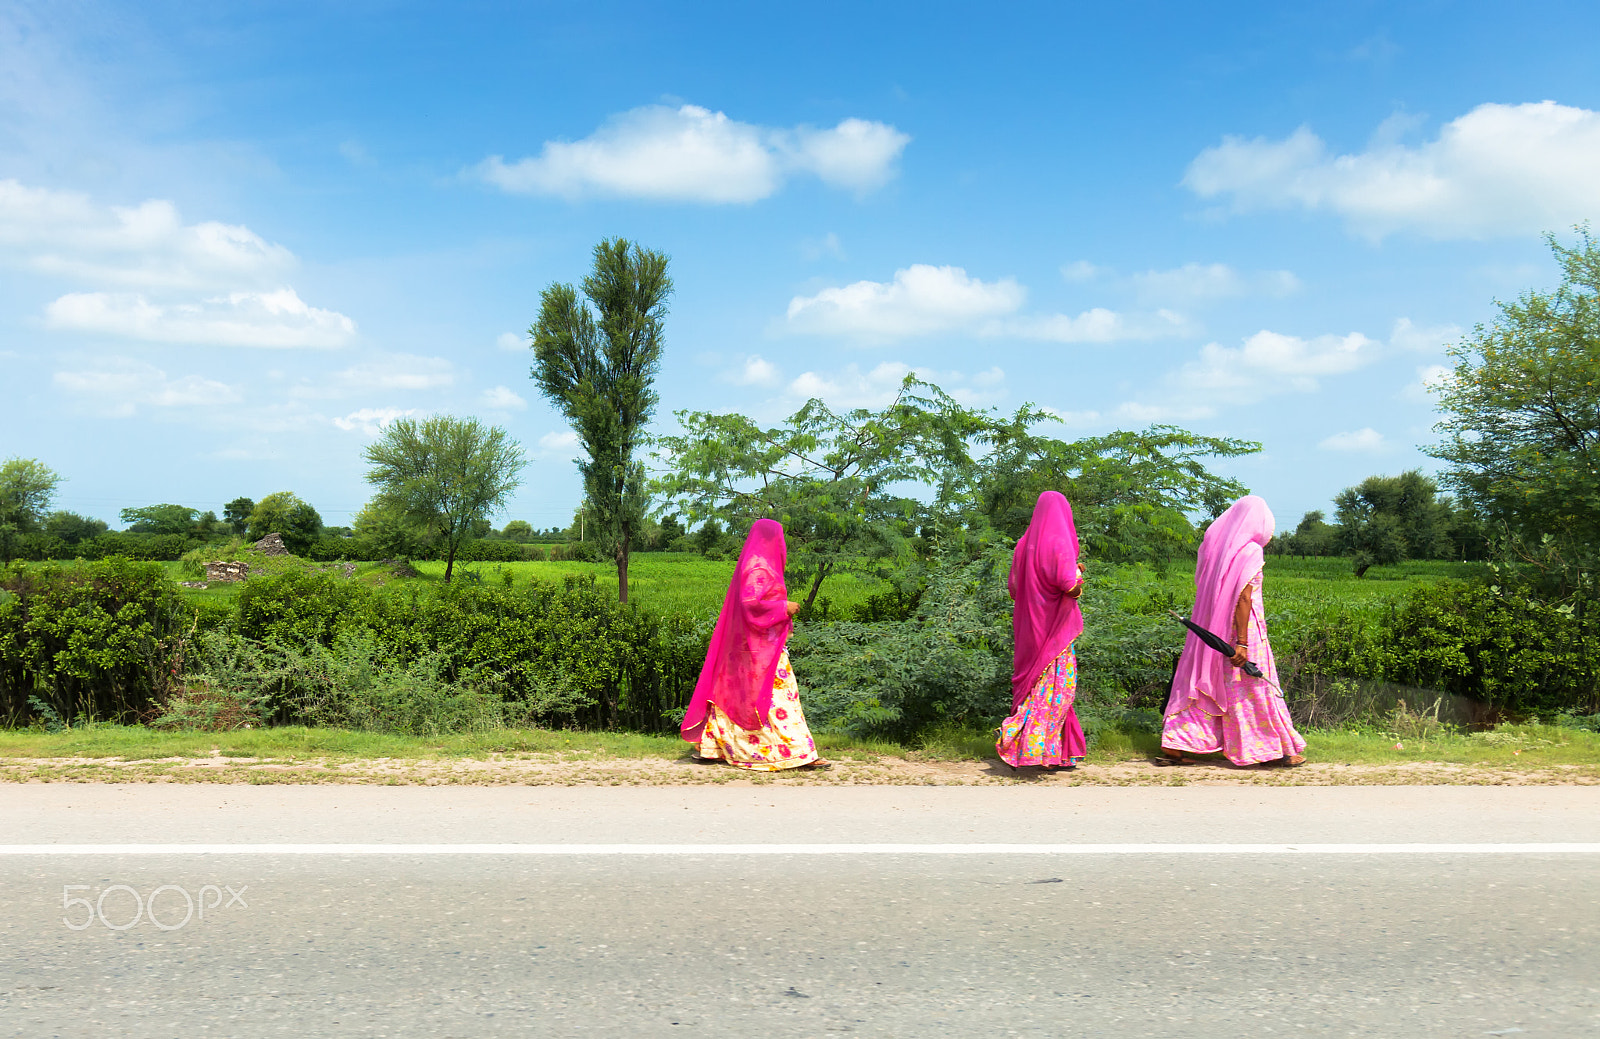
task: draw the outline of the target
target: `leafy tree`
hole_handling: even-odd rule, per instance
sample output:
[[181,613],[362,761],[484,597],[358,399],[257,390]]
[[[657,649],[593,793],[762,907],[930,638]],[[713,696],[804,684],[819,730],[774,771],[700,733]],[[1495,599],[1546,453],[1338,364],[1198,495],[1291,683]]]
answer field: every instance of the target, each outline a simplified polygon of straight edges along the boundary
[[516,543],[526,543],[534,537],[534,530],[528,522],[523,520],[513,520],[506,523],[501,532],[501,538]]
[[1352,557],[1357,578],[1363,576],[1372,565],[1389,565],[1411,558],[1437,558],[1450,553],[1451,507],[1437,499],[1438,488],[1435,481],[1414,469],[1395,477],[1372,476],[1355,487],[1345,489],[1334,499],[1340,527],[1336,542],[1342,554]]
[[[826,577],[840,569],[870,565],[872,560],[907,556],[930,507],[895,492],[914,483],[934,488],[935,509],[954,498],[969,484],[974,465],[972,449],[991,429],[987,416],[964,409],[936,387],[909,375],[888,407],[835,412],[813,398],[780,427],[764,429],[743,415],[684,411],[676,413],[685,433],[657,438],[669,472],[654,485],[675,511],[695,523],[722,521],[740,531],[762,516],[782,522],[790,550],[790,567],[811,583],[804,604],[810,607]],[[693,539],[703,548],[713,535],[704,524]]]
[[1551,579],[1567,592],[1591,579],[1600,557],[1600,245],[1583,226],[1576,247],[1561,246],[1552,235],[1547,240],[1564,275],[1558,289],[1548,293],[1528,292],[1513,303],[1499,303],[1500,315],[1490,326],[1480,325],[1450,352],[1456,363],[1451,377],[1439,386],[1437,404],[1446,417],[1438,426],[1445,439],[1430,452],[1449,463],[1446,479],[1474,509],[1509,536],[1512,555],[1563,561]]
[[1204,466],[1207,458],[1232,458],[1260,451],[1255,442],[1202,436],[1171,426],[1155,425],[1142,432],[1120,431],[1067,443],[1036,434],[1031,428],[1047,415],[1025,406],[993,432],[994,448],[981,468],[976,492],[979,508],[993,525],[1015,539],[1026,529],[1040,491],[1059,490],[1072,502],[1076,526],[1087,554],[1097,559],[1163,562],[1192,552],[1196,533],[1188,517],[1194,513],[1215,517],[1248,490],[1236,480],[1215,475]]
[[390,424],[364,454],[370,465],[366,479],[379,488],[372,504],[442,539],[446,555],[445,582],[452,580],[453,564],[460,548],[476,526],[501,509],[520,481],[518,475],[527,463],[517,442],[499,427],[482,425],[476,418],[458,419],[448,416],[432,416],[420,422],[405,417]]
[[85,517],[70,511],[58,510],[46,517],[43,526],[45,533],[57,538],[69,545],[76,545],[105,533],[109,528],[105,521]]
[[223,518],[231,526],[234,533],[241,536],[246,533],[250,516],[254,510],[256,503],[250,498],[241,496],[225,504]]
[[1336,542],[1340,527],[1327,523],[1323,510],[1313,510],[1305,513],[1293,533],[1283,538],[1275,538],[1267,550],[1280,554],[1300,556],[1331,556],[1339,554]]
[[37,530],[55,495],[60,476],[37,460],[12,457],[0,465],[0,559],[11,559],[19,550],[21,537]]
[[121,509],[119,516],[122,522],[129,525],[128,530],[134,533],[145,533],[161,535],[184,535],[190,533],[200,515],[196,509],[174,504],[159,504],[141,507]]
[[628,599],[628,556],[639,534],[648,504],[645,470],[634,454],[646,442],[646,428],[659,398],[653,388],[663,348],[663,320],[672,288],[666,255],[643,249],[620,238],[601,241],[595,248],[593,273],[583,281],[583,299],[570,284],[554,284],[543,291],[539,319],[528,329],[536,359],[531,373],[545,398],[562,412],[576,433],[585,457],[577,462],[591,509],[592,538],[612,554],[617,568],[620,602]]
[[411,521],[394,506],[370,500],[353,519],[354,534],[364,545],[373,558],[411,560],[422,556],[430,550],[432,538],[426,528]]
[[660,522],[660,537],[663,547],[669,546],[687,534],[686,530],[678,516],[674,514],[662,518]]
[[246,538],[256,542],[272,532],[280,534],[287,549],[294,555],[304,555],[321,532],[323,524],[320,516],[313,507],[291,492],[284,491],[266,495],[253,509],[248,520]]

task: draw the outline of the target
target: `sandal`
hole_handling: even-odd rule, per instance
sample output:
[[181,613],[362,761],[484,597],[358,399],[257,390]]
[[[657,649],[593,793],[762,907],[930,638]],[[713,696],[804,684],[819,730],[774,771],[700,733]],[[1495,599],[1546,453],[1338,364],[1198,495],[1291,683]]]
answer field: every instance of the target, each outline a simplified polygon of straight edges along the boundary
[[1162,767],[1199,764],[1196,760],[1185,755],[1181,751],[1177,751],[1170,748],[1161,747],[1162,756],[1152,760],[1152,764]]
[[813,761],[797,767],[801,769],[818,770],[827,770],[833,768],[833,763],[826,759],[819,758]]
[[1290,755],[1282,758],[1276,763],[1283,767],[1299,767],[1305,765],[1308,759],[1303,755]]

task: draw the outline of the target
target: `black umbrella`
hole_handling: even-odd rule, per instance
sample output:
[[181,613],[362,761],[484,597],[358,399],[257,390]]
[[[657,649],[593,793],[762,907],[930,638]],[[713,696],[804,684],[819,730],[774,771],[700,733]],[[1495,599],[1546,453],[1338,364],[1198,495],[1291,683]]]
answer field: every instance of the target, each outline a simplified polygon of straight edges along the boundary
[[[1169,614],[1190,630],[1210,648],[1228,658],[1232,658],[1236,652],[1236,646],[1216,634],[1183,617],[1174,611],[1168,610]],[[1259,679],[1266,679],[1264,672],[1254,663],[1247,659],[1240,667],[1246,674]],[[1276,683],[1272,683],[1276,689]]]

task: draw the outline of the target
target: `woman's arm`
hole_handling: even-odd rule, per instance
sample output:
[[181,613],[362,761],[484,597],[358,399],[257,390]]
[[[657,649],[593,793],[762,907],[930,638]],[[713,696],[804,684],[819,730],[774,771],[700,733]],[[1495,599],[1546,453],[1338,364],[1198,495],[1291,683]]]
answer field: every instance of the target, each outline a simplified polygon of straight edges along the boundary
[[1248,659],[1249,621],[1253,600],[1253,587],[1248,581],[1241,592],[1235,607],[1233,618],[1233,641],[1236,651],[1230,662],[1233,666],[1240,666]]

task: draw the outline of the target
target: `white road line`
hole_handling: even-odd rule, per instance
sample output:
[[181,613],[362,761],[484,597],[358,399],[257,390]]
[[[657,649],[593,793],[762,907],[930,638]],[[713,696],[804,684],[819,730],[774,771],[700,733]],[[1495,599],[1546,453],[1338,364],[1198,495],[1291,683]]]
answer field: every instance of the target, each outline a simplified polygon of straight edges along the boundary
[[710,856],[843,855],[963,856],[1030,855],[1485,855],[1600,854],[1600,843],[1206,844],[1154,843],[1128,844],[825,844],[236,844],[195,844],[74,844],[0,845],[0,856],[307,855],[334,856],[411,855],[532,856]]

